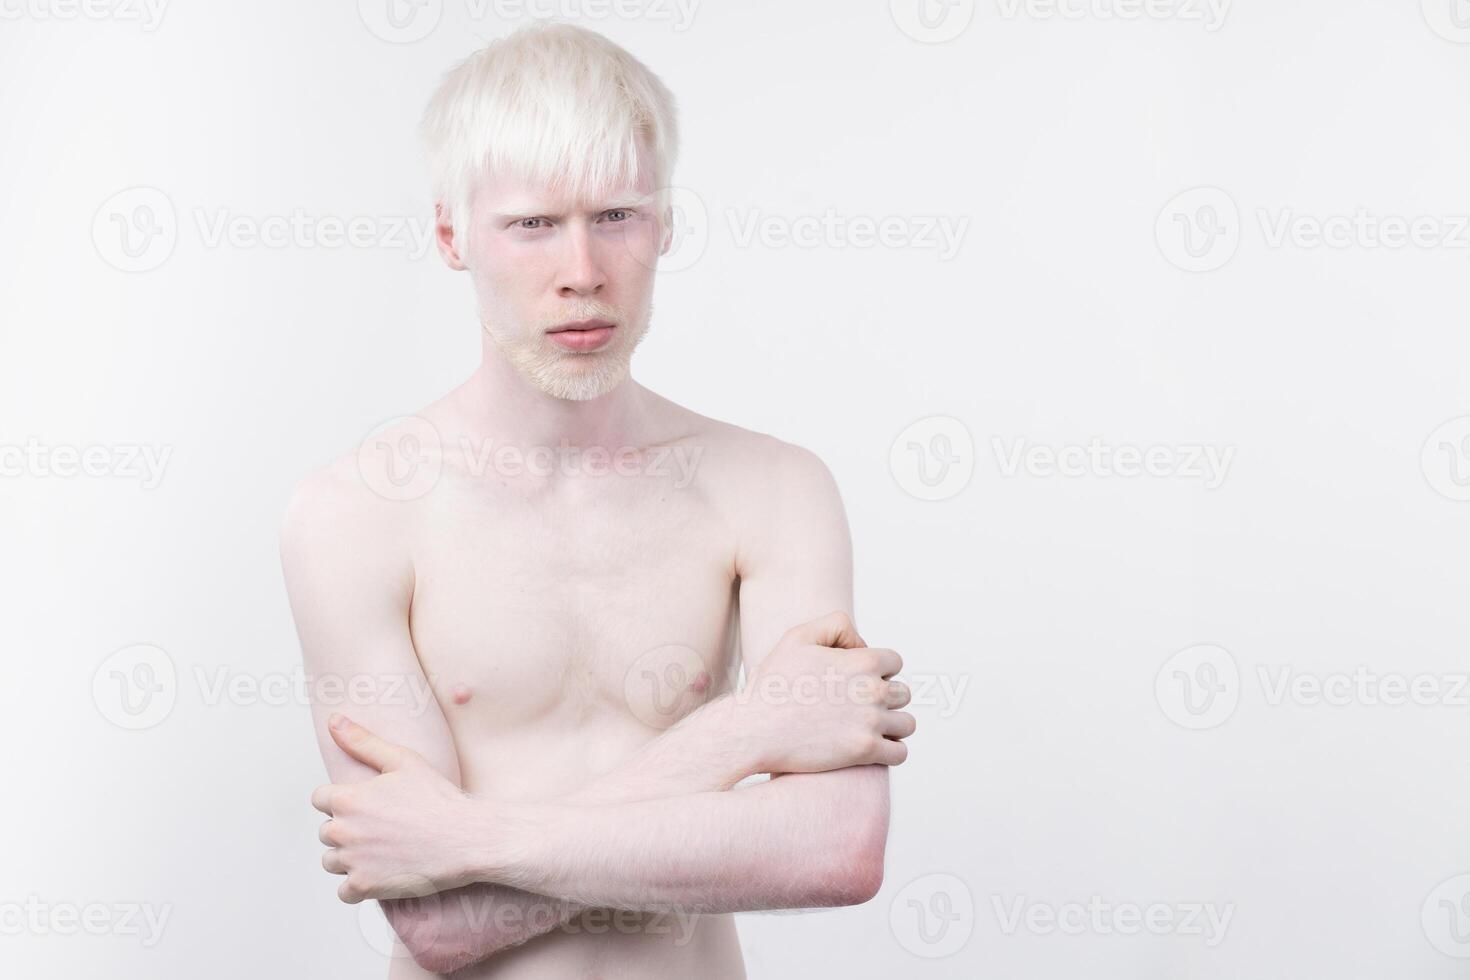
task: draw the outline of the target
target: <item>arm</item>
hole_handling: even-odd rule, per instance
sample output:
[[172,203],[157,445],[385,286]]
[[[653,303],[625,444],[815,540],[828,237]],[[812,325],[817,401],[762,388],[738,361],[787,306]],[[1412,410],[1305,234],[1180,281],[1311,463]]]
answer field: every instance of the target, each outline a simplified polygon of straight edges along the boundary
[[[484,877],[601,905],[658,908],[666,906],[709,912],[854,904],[871,899],[881,885],[888,823],[888,781],[886,765],[877,764],[810,773],[793,773],[738,791],[599,808],[534,807],[487,815],[496,824],[482,839],[504,842],[485,853]],[[793,637],[781,631],[832,610],[850,614],[852,589],[851,543],[837,485],[821,460],[805,450],[779,444],[773,495],[752,498],[760,512],[742,515],[740,526],[749,529],[738,554],[741,645],[748,678],[760,680],[762,655],[785,646]],[[873,762],[902,762],[905,746],[896,740],[914,731],[911,715],[886,712]],[[828,617],[806,640],[824,645],[861,646],[847,616]],[[898,669],[897,656],[886,650],[874,672],[887,677]]]
[[[886,779],[881,766],[786,776],[746,790],[611,805],[509,804],[463,797],[443,800],[443,813],[427,813],[414,801],[446,792],[410,752],[385,761],[383,776],[359,787],[322,787],[312,802],[351,830],[357,843],[329,854],[328,869],[350,876],[340,892],[346,901],[398,895],[404,875],[419,875],[446,888],[472,879],[507,884],[581,902],[645,910],[673,908],[710,912],[849,904],[870,898],[880,883],[887,826]],[[845,519],[830,475],[815,457],[797,450],[778,480],[780,499],[742,526],[761,528],[759,536],[741,544],[743,648],[748,663],[786,616],[804,615],[805,605],[850,596],[850,556]],[[888,709],[903,686],[879,680],[896,672],[900,660],[891,650],[846,650],[835,655],[835,662],[868,679],[873,702],[837,697],[838,705],[802,709],[802,717],[832,707],[841,718],[861,718],[849,759],[891,764],[903,760],[900,739],[913,731],[913,717]],[[826,673],[833,669],[833,646],[858,646],[849,618],[841,612],[787,632],[768,662],[809,665],[817,651],[828,654]],[[752,698],[746,717],[768,717],[779,708],[762,697]],[[765,663],[757,665],[752,681],[766,680]],[[446,832],[452,839],[447,847],[437,838]]]
[[[297,489],[280,530],[283,568],[308,674],[369,683],[369,690],[386,695],[350,705],[354,716],[394,742],[408,748],[457,788],[461,779],[453,741],[440,706],[431,693],[408,633],[408,607],[414,583],[399,523],[402,511],[366,492],[354,471],[315,473]],[[478,883],[422,898],[389,899],[382,903],[386,916],[418,964],[435,972],[449,972],[555,928],[584,908],[501,885]],[[755,771],[731,733],[730,700],[724,697],[691,714],[621,766],[568,797],[568,802],[617,803],[659,795],[724,789]],[[313,702],[313,725],[331,780],[351,784],[376,775],[360,746],[363,734],[330,730],[325,721],[333,706]],[[412,691],[418,700],[410,704],[405,697],[386,698]]]

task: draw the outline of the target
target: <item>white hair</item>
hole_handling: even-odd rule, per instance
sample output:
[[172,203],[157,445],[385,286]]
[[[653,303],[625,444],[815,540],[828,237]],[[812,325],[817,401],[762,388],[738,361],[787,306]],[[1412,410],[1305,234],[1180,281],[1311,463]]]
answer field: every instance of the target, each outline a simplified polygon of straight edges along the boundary
[[620,46],[594,31],[568,24],[540,21],[495,40],[451,69],[429,103],[421,125],[436,201],[446,209],[457,233],[469,211],[474,185],[489,173],[511,176],[572,194],[580,200],[620,186],[630,186],[650,173],[661,212],[679,149],[675,98],[657,76]]

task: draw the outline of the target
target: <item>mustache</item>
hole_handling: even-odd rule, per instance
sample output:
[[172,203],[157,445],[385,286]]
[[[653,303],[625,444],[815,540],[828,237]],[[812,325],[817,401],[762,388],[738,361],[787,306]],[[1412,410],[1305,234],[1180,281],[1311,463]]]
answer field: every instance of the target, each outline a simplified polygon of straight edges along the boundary
[[611,321],[620,324],[627,322],[624,312],[614,305],[598,301],[585,301],[556,313],[544,316],[537,322],[537,327],[542,330],[548,330],[564,323],[597,318]]

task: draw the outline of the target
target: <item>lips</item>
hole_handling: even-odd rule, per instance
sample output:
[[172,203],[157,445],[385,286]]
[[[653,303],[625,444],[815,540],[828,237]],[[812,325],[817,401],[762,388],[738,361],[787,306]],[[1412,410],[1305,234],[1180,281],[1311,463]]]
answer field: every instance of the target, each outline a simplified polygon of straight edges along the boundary
[[577,321],[571,321],[552,328],[547,332],[554,333],[569,331],[584,331],[614,326],[611,321],[597,318]]
[[596,318],[578,321],[571,321],[550,329],[547,333],[552,342],[567,350],[583,352],[595,350],[606,344],[611,338],[616,328],[611,321]]

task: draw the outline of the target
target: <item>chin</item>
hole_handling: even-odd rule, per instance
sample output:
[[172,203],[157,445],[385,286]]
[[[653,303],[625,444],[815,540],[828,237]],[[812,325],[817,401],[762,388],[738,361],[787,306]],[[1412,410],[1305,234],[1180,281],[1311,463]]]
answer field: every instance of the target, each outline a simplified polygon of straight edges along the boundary
[[609,393],[625,380],[629,374],[630,358],[619,353],[605,359],[596,355],[581,355],[568,359],[559,359],[553,363],[541,365],[540,369],[527,372],[527,379],[539,389],[554,397],[571,401],[588,401]]

